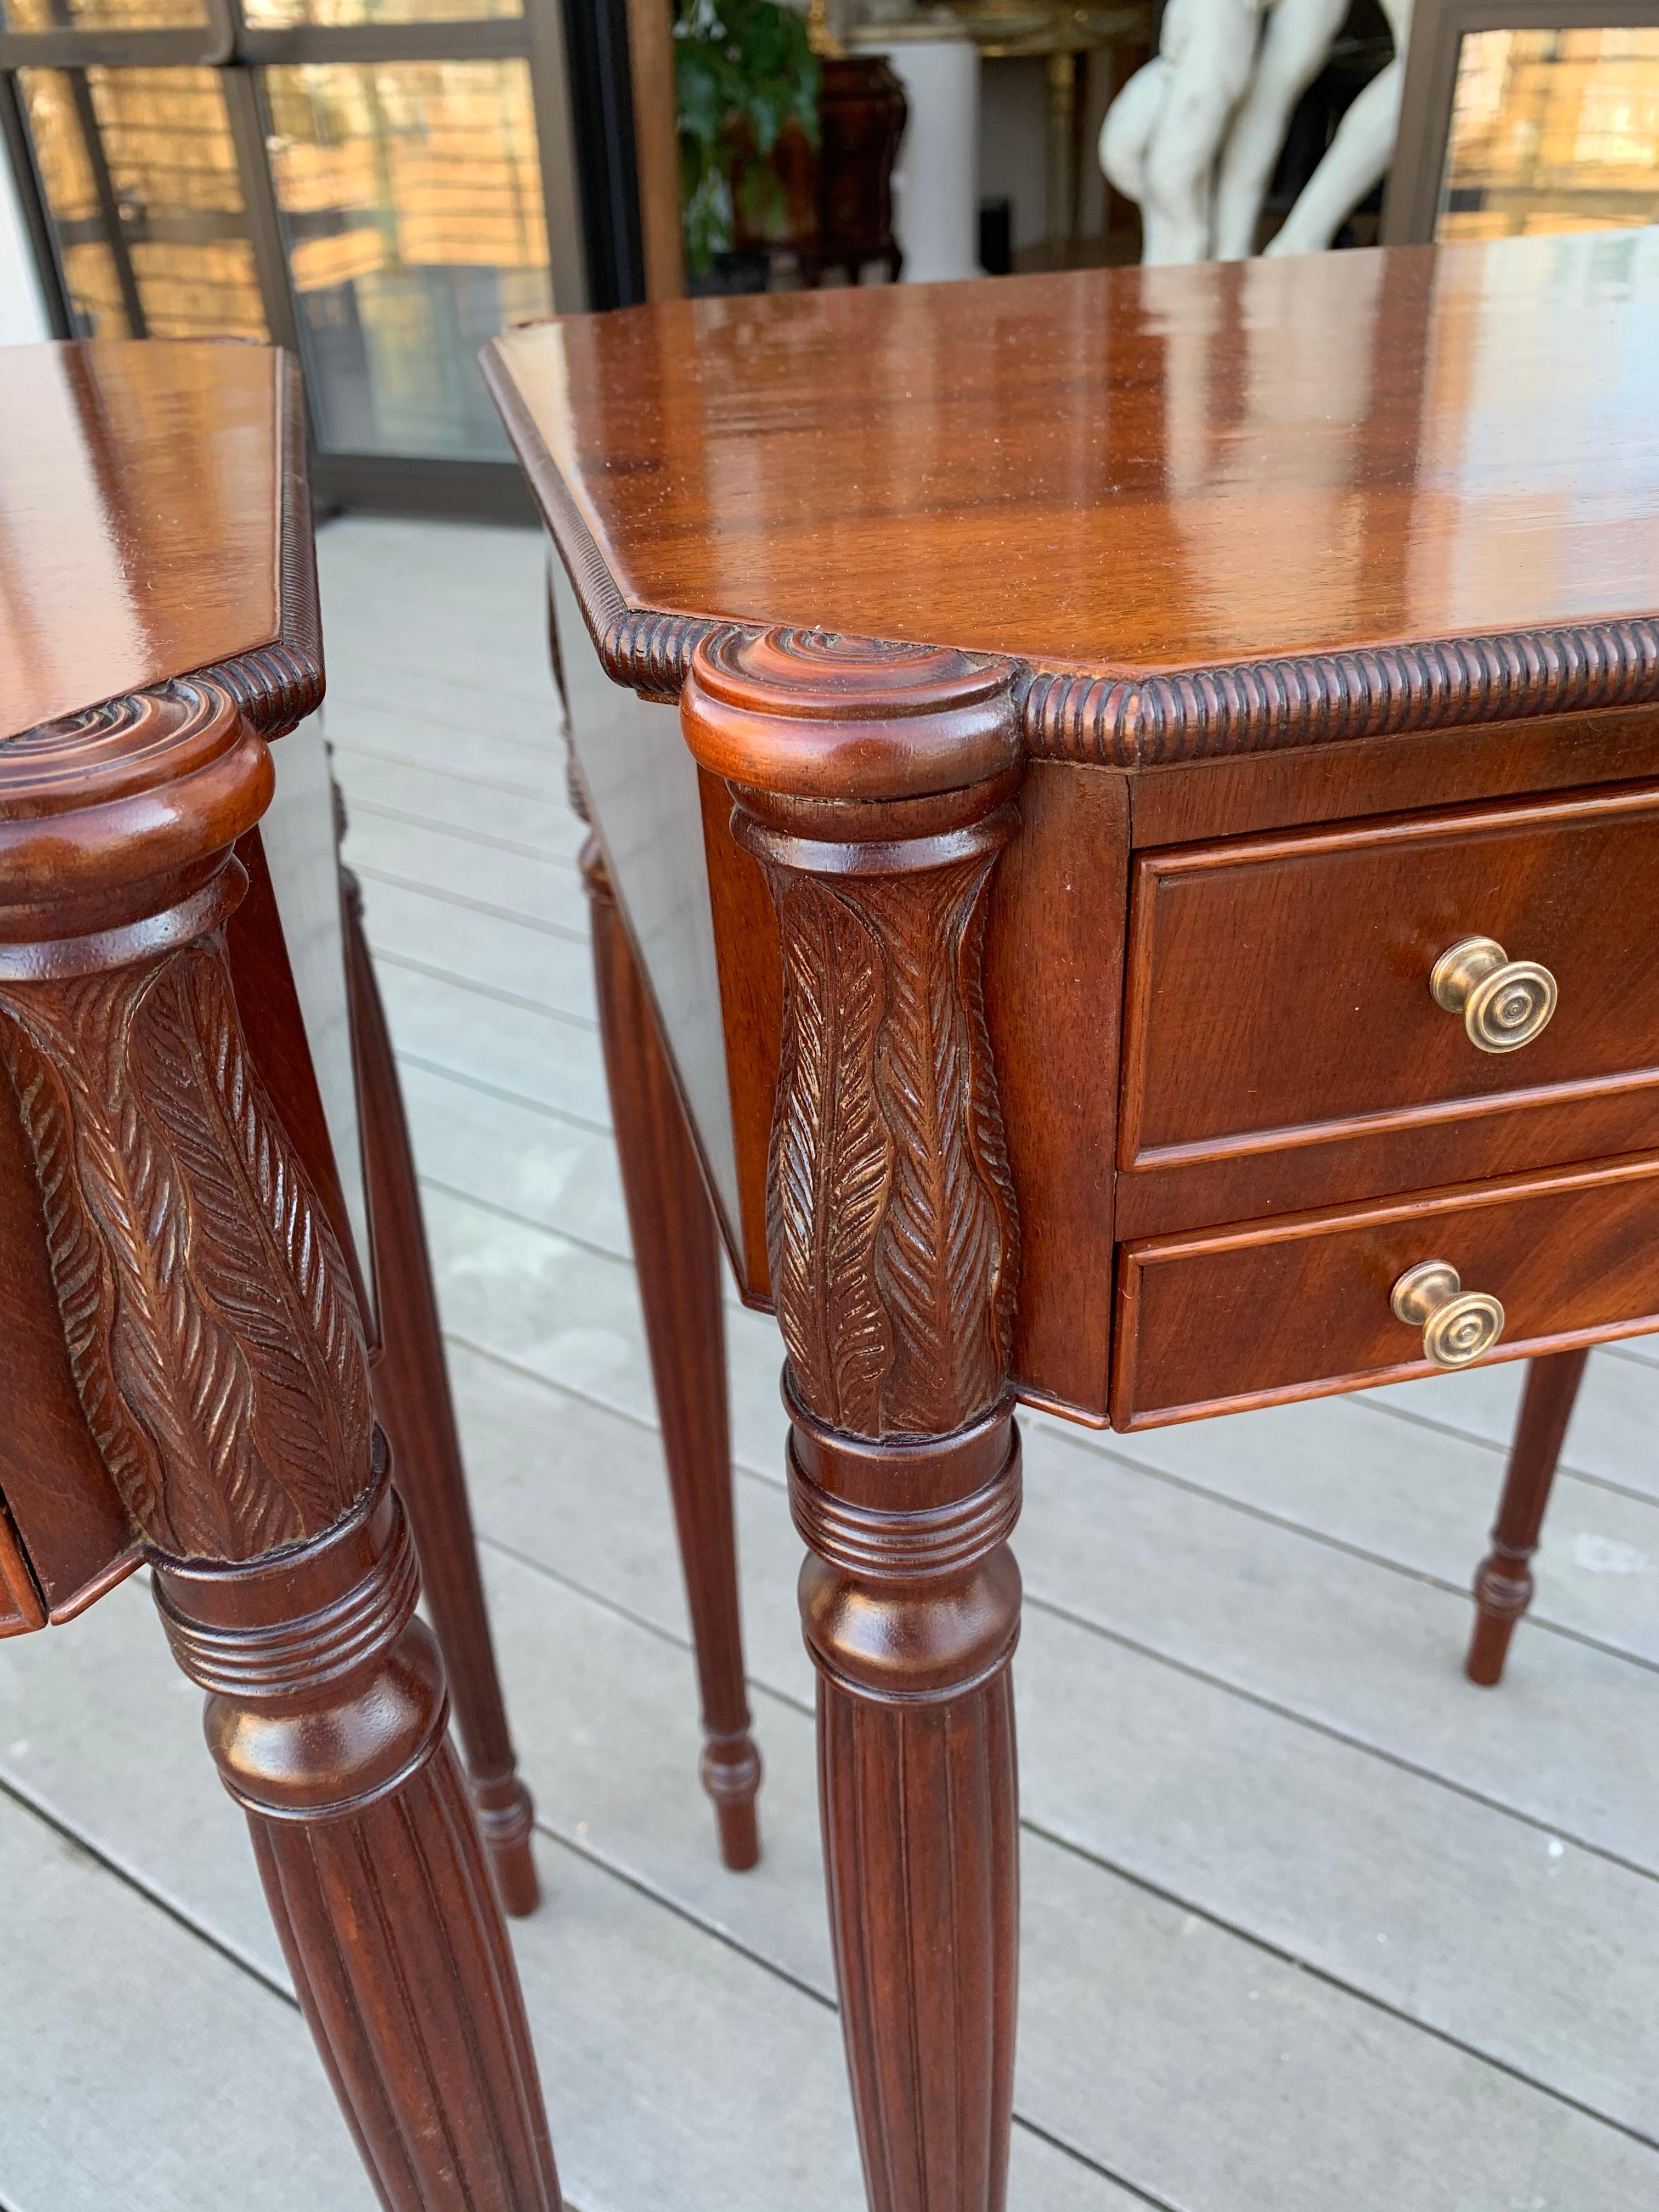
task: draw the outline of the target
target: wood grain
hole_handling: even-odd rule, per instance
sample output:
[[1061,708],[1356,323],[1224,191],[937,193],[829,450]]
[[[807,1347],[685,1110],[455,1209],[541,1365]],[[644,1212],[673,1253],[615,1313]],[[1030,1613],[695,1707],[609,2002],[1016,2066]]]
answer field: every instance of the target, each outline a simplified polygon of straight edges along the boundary
[[47,1617],[42,1593],[3,1503],[0,1499],[0,1638],[39,1629],[46,1625]]
[[495,340],[486,371],[611,675],[658,696],[682,682],[696,638],[717,622],[811,628],[1018,658],[1023,733],[1034,753],[1131,766],[1628,705],[1659,696],[1659,563],[1650,492],[1628,499],[1594,463],[1612,450],[1631,457],[1621,481],[1648,485],[1656,368],[1638,334],[1636,278],[1606,270],[1593,240],[1534,240],[1222,264],[698,302],[554,321]]
[[1579,1391],[1589,1352],[1579,1349],[1535,1358],[1530,1364],[1488,1552],[1477,1568],[1473,1586],[1476,1618],[1464,1668],[1469,1679],[1481,1686],[1495,1686],[1500,1680],[1515,1627],[1531,1603],[1534,1588],[1529,1564],[1538,1546],[1559,1455]]
[[457,1759],[444,1734],[448,1706],[436,1640],[415,1615],[419,1578],[402,1508],[389,1486],[382,1445],[376,1486],[335,1529],[276,1560],[231,1569],[156,1558],[154,1589],[175,1659],[206,1693],[206,1734],[222,1780],[247,1814],[264,1887],[301,2005],[371,2177],[388,2212],[465,2212],[476,2205],[557,2212],[559,2197],[521,1991]]
[[365,1351],[356,1302],[341,1249],[246,1053],[218,938],[145,963],[0,989],[0,1038],[40,1190],[53,1284],[76,1391],[106,1469],[134,1521],[149,1540],[173,1553],[242,1559],[327,1528],[368,1481],[370,1407]]
[[[0,1539],[20,1546],[23,1557],[9,1577],[14,1594],[6,1633],[41,1625],[41,1617],[65,1620],[140,1563],[138,1535],[92,1439],[76,1391],[61,1326],[33,1164],[19,1122],[15,1097],[9,1083],[0,1085],[0,1218],[5,1224],[5,1265],[0,1268],[0,1324],[6,1349],[9,1410],[0,1427],[0,1495],[9,1534]],[[45,1604],[29,1602],[28,1586],[37,1587]]]
[[733,1256],[734,1273],[745,1303],[770,1308],[770,1275],[766,1248],[767,1164],[781,1049],[782,1011],[782,958],[776,914],[761,866],[732,834],[732,802],[726,783],[704,768],[698,770],[704,855],[708,878],[735,1155],[741,1248]]
[[1651,1232],[1659,1156],[1649,1152],[1624,1161],[1550,1171],[1200,1234],[1133,1242],[1121,1248],[1111,1410],[1113,1427],[1126,1430],[1439,1372],[1389,1306],[1391,1285],[1407,1267],[1431,1258],[1449,1261],[1466,1287],[1498,1296],[1507,1317],[1495,1360],[1564,1349],[1659,1328],[1659,1261]]
[[0,420],[29,426],[29,435],[9,440],[0,464],[0,507],[8,516],[0,562],[0,737],[282,641],[283,588],[277,555],[289,395],[284,358],[271,347],[222,348],[157,339],[9,348],[0,363]]
[[761,1855],[755,1803],[763,1770],[751,1733],[739,1614],[722,1295],[717,1234],[684,1115],[648,996],[615,903],[597,842],[590,840],[581,860],[591,904],[596,987],[607,1079],[633,1249],[639,1256],[640,1291],[692,1628],[704,1739],[700,1774],[715,1809],[722,1858],[735,1871],[752,1867]]
[[767,1180],[770,1279],[785,1346],[791,1510],[809,1552],[799,1587],[803,1629],[817,1669],[820,1791],[832,1941],[867,2194],[874,2212],[1001,2212],[1007,2178],[1018,1961],[1018,1820],[1010,1662],[1019,1626],[1019,1578],[1007,1541],[1019,1510],[1021,1460],[1006,1389],[1018,1269],[1018,1225],[983,996],[983,944],[992,872],[1016,826],[1007,671],[957,655],[875,647],[835,636],[777,631],[755,641],[730,634],[700,645],[680,707],[686,738],[702,769],[732,778],[736,840],[760,862],[776,909],[783,962],[781,1051]]
[[[44,593],[14,592],[0,746],[0,1049],[9,1079],[0,1158],[8,1196],[6,1279],[34,1303],[18,1334],[27,1384],[15,1508],[41,1535],[40,1571],[21,1553],[12,1505],[0,1506],[5,1627],[76,1607],[125,1569],[141,1538],[176,1657],[208,1693],[207,1729],[222,1777],[249,1812],[270,1905],[319,2051],[383,2203],[403,2212],[493,2205],[555,2212],[559,2200],[522,2002],[480,1837],[444,1735],[448,1709],[436,1644],[414,1620],[419,1579],[371,1404],[367,1346],[343,1241],[251,1052],[240,1018],[225,931],[250,884],[236,855],[273,796],[267,744],[317,702],[321,676],[297,383],[273,351],[161,346],[21,354],[0,376],[46,401],[40,440],[0,462],[9,553]],[[313,1158],[332,1159],[269,879],[260,867],[260,903],[243,932],[244,982],[260,1002],[272,1079],[292,1076]],[[328,791],[313,792],[334,890]],[[82,1442],[51,1461],[77,1400]],[[54,401],[74,396],[73,434]]]
[[1020,1285],[1011,1353],[1012,1375],[1021,1395],[1097,1422],[1105,1417],[1109,1330],[1119,1027],[1127,872],[1127,779],[1105,771],[1032,762],[1018,790],[1019,826],[1006,849],[992,885],[985,940],[985,1002],[1022,1241]]
[[1225,757],[1144,770],[1129,779],[1132,844],[1140,848],[1451,805],[1644,779],[1659,775],[1659,718],[1640,708],[1462,730],[1453,743],[1438,732],[1365,738],[1317,752],[1297,750]]
[[[1125,1098],[1119,1158],[1124,1168],[1182,1164],[1231,1152],[1395,1128],[1425,1109],[1528,1094],[1566,1104],[1595,1085],[1659,1072],[1659,988],[1631,946],[1659,930],[1659,788],[1638,786],[1593,794],[1440,812],[1143,856],[1135,864],[1126,1021]],[[1459,939],[1480,933],[1499,940],[1510,957],[1543,961],[1560,985],[1561,1004],[1544,1033],[1514,1053],[1482,1053],[1431,995],[1426,982],[1436,957]],[[1202,1085],[1190,1079],[1194,1054],[1205,1065]]]

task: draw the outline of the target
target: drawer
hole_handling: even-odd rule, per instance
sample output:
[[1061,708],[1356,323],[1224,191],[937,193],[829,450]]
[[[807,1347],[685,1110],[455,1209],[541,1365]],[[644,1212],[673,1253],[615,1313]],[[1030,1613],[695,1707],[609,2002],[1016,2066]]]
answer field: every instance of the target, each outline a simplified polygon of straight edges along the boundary
[[[1659,968],[1648,950],[1659,936],[1659,785],[1451,811],[1144,854],[1134,867],[1119,1161],[1124,1170],[1170,1169],[1286,1146],[1408,1132],[1415,1126],[1533,1102],[1555,1111],[1659,1072]],[[1436,1002],[1429,980],[1437,957],[1455,943],[1476,936],[1495,940],[1512,960],[1540,963],[1554,977],[1559,997],[1548,1026],[1519,1049],[1492,1053],[1472,1042],[1462,1015]]]
[[1501,1301],[1505,1321],[1488,1361],[1659,1328],[1659,1152],[1629,1158],[1194,1234],[1140,1240],[1121,1248],[1111,1399],[1113,1427],[1127,1430],[1442,1371],[1424,1353],[1422,1328],[1395,1318],[1390,1292],[1407,1269],[1436,1261],[1455,1268],[1465,1292],[1486,1292]]

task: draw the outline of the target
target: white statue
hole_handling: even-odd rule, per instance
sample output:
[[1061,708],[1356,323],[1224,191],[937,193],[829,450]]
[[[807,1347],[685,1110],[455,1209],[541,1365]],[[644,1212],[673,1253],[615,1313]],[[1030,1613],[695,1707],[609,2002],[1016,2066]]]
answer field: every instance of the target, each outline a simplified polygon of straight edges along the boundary
[[[1145,264],[1243,258],[1251,253],[1262,204],[1296,103],[1322,69],[1347,13],[1347,0],[1170,0],[1157,57],[1128,81],[1109,110],[1100,137],[1100,164],[1110,183],[1142,208]],[[1395,40],[1395,57],[1346,111],[1328,149],[1267,251],[1273,255],[1326,248],[1346,216],[1386,172],[1395,137],[1413,0],[1382,0]]]
[[1145,264],[1191,262],[1211,257],[1212,185],[1217,153],[1251,77],[1264,0],[1170,0],[1164,18],[1158,54],[1129,80],[1107,112],[1099,139],[1099,162],[1109,183],[1141,208]]
[[1346,218],[1387,173],[1397,136],[1406,54],[1412,20],[1413,0],[1380,0],[1394,40],[1395,57],[1364,88],[1342,117],[1332,143],[1266,251],[1274,256],[1327,249]]

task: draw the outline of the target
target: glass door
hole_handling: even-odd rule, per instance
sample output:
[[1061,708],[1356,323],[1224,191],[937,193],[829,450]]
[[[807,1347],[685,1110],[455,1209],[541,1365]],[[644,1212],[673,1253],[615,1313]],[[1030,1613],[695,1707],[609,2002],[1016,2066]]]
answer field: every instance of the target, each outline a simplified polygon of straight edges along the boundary
[[306,373],[319,501],[487,513],[518,511],[523,496],[476,364],[478,347],[506,324],[588,303],[561,17],[551,0],[0,0],[0,57],[8,132],[64,335],[273,338],[298,350]]

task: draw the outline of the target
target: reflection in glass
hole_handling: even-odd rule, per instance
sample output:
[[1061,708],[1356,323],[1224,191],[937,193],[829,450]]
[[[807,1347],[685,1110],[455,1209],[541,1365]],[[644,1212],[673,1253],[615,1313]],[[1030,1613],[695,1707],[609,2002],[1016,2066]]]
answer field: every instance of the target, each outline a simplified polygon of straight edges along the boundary
[[30,70],[19,72],[28,123],[78,331],[88,336],[237,337],[264,339],[267,331],[222,92],[211,68],[120,69],[94,67],[81,72]]
[[69,28],[129,30],[192,28],[207,23],[205,0],[0,0],[0,26],[15,32],[46,32]]
[[1461,41],[1452,117],[1436,234],[1443,240],[1639,226],[1659,220],[1659,28],[1589,29],[1494,31],[1467,33]]
[[320,441],[328,450],[507,459],[509,452],[476,366],[477,349],[507,322],[549,313],[552,304],[528,64],[514,60],[283,67],[267,71],[272,166],[297,300],[309,389]]
[[523,10],[522,0],[244,0],[243,16],[247,27],[255,31],[315,26],[335,27],[415,22],[466,21],[521,17]]

